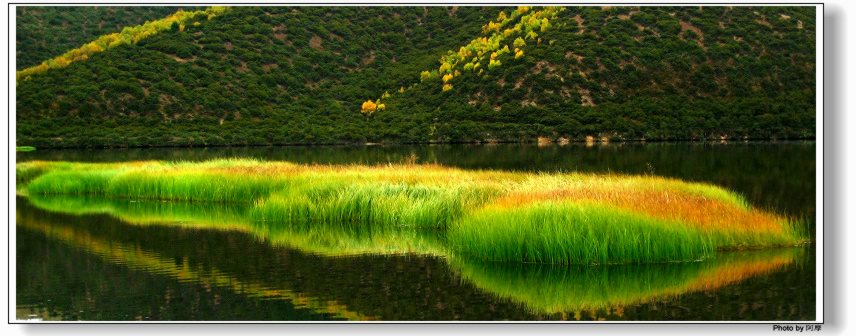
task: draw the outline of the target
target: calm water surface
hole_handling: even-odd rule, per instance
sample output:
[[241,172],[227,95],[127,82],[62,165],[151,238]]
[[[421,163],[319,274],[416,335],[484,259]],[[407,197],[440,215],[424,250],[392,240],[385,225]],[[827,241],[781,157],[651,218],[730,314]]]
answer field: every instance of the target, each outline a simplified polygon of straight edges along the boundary
[[[697,263],[632,266],[571,267],[493,264],[433,256],[401,255],[335,255],[319,244],[317,232],[272,232],[245,220],[244,209],[234,206],[59,197],[16,198],[16,302],[18,319],[69,320],[582,320],[813,320],[815,316],[815,246],[722,254],[714,260]],[[338,147],[273,147],[185,149],[46,150],[17,154],[17,160],[116,161],[143,160],[201,160],[223,157],[242,157],[310,163],[367,163],[428,162],[473,169],[606,172],[659,175],[718,184],[743,194],[753,205],[805,220],[813,228],[815,213],[815,144],[811,142],[779,143],[695,144],[616,144],[591,146],[477,145]],[[340,244],[364,246],[379,237],[341,234],[335,236]],[[426,233],[407,238],[430,246],[435,238]]]

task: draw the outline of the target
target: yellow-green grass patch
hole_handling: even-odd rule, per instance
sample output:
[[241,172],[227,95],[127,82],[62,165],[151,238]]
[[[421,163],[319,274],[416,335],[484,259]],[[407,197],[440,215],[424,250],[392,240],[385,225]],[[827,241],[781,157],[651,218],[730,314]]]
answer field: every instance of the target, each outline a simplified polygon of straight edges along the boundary
[[[751,207],[740,195],[710,184],[692,183],[661,177],[606,174],[509,172],[493,170],[465,170],[435,165],[308,165],[240,159],[224,159],[202,162],[166,162],[148,161],[106,164],[54,162],[28,162],[16,166],[19,193],[34,195],[95,195],[111,198],[247,204],[251,224],[270,232],[324,232],[327,237],[336,236],[328,232],[395,232],[395,236],[410,236],[402,230],[431,231],[442,240],[447,252],[482,260],[571,264],[596,264],[694,261],[710,257],[718,250],[751,249],[796,245],[805,241],[795,222],[776,214]],[[413,250],[380,247],[384,239],[373,239],[369,245],[378,250]]]

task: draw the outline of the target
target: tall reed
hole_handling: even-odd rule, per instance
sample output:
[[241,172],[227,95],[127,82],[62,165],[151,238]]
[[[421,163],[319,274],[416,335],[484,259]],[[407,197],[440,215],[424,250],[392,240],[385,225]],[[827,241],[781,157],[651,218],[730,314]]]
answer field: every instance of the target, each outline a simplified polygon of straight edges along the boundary
[[567,202],[543,202],[516,208],[485,208],[463,218],[451,227],[447,235],[448,243],[452,250],[463,255],[491,261],[517,261],[556,264],[584,264],[645,263],[675,261],[693,261],[712,256],[716,247],[709,238],[691,227],[679,223],[655,219],[630,212],[595,204]]

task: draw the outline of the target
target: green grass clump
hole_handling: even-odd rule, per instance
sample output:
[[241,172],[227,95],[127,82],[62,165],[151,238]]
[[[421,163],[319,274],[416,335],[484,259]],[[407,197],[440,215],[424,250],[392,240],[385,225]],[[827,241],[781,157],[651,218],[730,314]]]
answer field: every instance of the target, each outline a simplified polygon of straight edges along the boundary
[[17,168],[19,182],[28,183],[26,189],[28,193],[46,194],[101,195],[120,198],[189,201],[236,202],[250,202],[268,195],[274,190],[283,190],[287,184],[285,177],[263,176],[230,172],[220,168],[243,169],[262,163],[252,160],[214,160],[196,165],[192,163],[158,163],[96,164],[58,162],[58,163],[35,162],[19,164]]
[[484,260],[507,262],[516,261],[557,264],[584,264],[645,263],[675,261],[692,261],[711,256],[716,248],[708,238],[696,230],[677,223],[653,219],[629,212],[589,203],[565,203],[543,202],[523,207],[507,209],[486,208],[464,218],[450,228],[447,237],[451,249],[462,255]]
[[461,216],[467,208],[475,206],[485,201],[489,192],[484,190],[455,187],[447,188],[399,183],[350,183],[339,181],[305,181],[301,183],[290,184],[286,190],[273,194],[268,198],[258,201],[253,213],[257,220],[291,226],[337,226],[345,228],[366,226],[426,229],[444,229],[457,218]]
[[430,246],[433,254],[436,244],[409,243],[400,239],[440,236],[444,252],[481,260],[559,264],[598,264],[696,261],[713,256],[717,250],[753,249],[801,244],[804,236],[795,223],[771,213],[751,208],[741,196],[714,186],[657,177],[585,174],[559,174],[462,170],[433,165],[397,165],[375,166],[349,165],[296,165],[292,163],[229,159],[203,162],[136,162],[101,164],[58,162],[28,162],[16,166],[19,195],[62,195],[95,196],[125,200],[161,200],[239,204],[248,212],[236,225],[263,237],[278,237],[292,244],[331,253],[337,245],[348,251],[405,251],[419,253],[419,246]]
[[35,151],[36,149],[36,147],[32,146],[16,146],[16,152],[28,152]]
[[[40,164],[35,164],[31,162],[25,162],[16,164],[16,190],[21,191],[27,189],[28,183],[50,169]],[[57,169],[54,166],[53,169]]]
[[63,170],[59,171],[46,173],[32,180],[27,187],[28,193],[41,194],[89,195],[102,195],[106,194],[108,185],[111,181],[119,172],[118,170],[102,170],[90,171]]
[[204,172],[189,172],[180,174],[157,172],[139,172],[135,171],[116,176],[105,190],[105,194],[112,196],[128,198],[188,201],[247,202],[266,196],[274,190],[285,188],[286,183],[282,181],[272,180],[263,177]]

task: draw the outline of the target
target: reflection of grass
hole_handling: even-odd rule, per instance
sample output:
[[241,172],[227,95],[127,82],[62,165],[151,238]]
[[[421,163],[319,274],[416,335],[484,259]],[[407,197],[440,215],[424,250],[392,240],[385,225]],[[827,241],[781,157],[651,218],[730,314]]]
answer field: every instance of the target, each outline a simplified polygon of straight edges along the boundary
[[77,230],[72,227],[41,222],[30,218],[24,219],[19,216],[16,221],[17,225],[42,233],[52,239],[56,239],[111,262],[121,264],[133,269],[171,277],[179,281],[229,288],[237,293],[259,298],[287,300],[299,308],[305,308],[350,320],[372,320],[376,318],[352,311],[345,305],[333,300],[325,300],[307,296],[302,293],[289,289],[271,287],[262,283],[242,281],[238,275],[228,274],[210,266],[202,265],[190,265],[186,258],[179,264],[175,259],[161,256],[154,252],[147,251],[133,245],[127,245],[114,241],[105,241],[84,231]]
[[442,255],[443,251],[434,231],[401,229],[369,226],[342,227],[331,225],[283,225],[255,219],[253,205],[243,204],[223,204],[200,202],[189,203],[183,202],[166,202],[146,200],[131,202],[127,200],[115,199],[93,196],[31,195],[28,199],[32,205],[45,210],[76,215],[97,214],[108,214],[129,223],[139,225],[160,225],[217,230],[231,230],[245,232],[276,245],[288,246],[309,253],[331,256],[338,256],[362,254],[403,254],[408,253]]
[[32,146],[17,146],[16,148],[16,152],[28,152],[35,151],[36,149],[36,147]]
[[[269,226],[267,222],[250,220],[252,211],[241,207],[216,209],[219,205],[207,203],[195,203],[179,205],[148,201],[134,203],[114,199],[32,195],[29,199],[33,205],[44,209],[74,214],[105,213],[136,224],[152,224],[220,230],[240,230],[271,242],[326,256],[340,256],[358,254],[390,254],[413,253],[447,256],[453,269],[465,280],[486,291],[525,305],[534,313],[550,313],[613,308],[659,300],[689,292],[711,290],[777,269],[794,261],[794,249],[785,249],[732,253],[719,253],[716,258],[699,262],[585,266],[581,265],[524,264],[486,262],[454,251],[436,230],[417,230],[382,226],[280,225]],[[212,269],[201,269],[162,258],[133,246],[109,245],[71,227],[45,225],[35,219],[18,217],[18,223],[85,248],[93,253],[146,271],[173,276],[180,280],[202,282],[234,287],[249,295],[267,297],[283,297],[315,307],[340,307],[334,303],[306,303],[301,295],[285,290],[266,287],[262,284],[247,284]],[[448,235],[454,236],[454,228]]]
[[169,202],[145,200],[136,201],[115,199],[93,196],[37,195],[33,195],[27,198],[33,205],[46,210],[76,215],[97,214],[108,214],[133,224],[159,224],[218,229],[233,229],[243,231],[249,231],[247,223],[247,207],[243,205],[237,205],[208,203]]
[[276,228],[272,230],[254,230],[255,233],[277,245],[283,245],[298,249],[305,252],[327,256],[341,256],[365,254],[420,254],[443,255],[445,251],[435,237],[435,233],[430,231],[426,232],[413,230],[376,229],[372,230],[343,230],[321,226],[317,228],[294,229],[288,227]]
[[[276,236],[305,247],[311,244],[332,254],[338,245],[350,251],[410,251],[423,244],[401,241],[407,237],[420,237],[419,230],[439,230],[448,235],[451,251],[477,259],[553,263],[629,263],[694,260],[711,256],[715,250],[755,248],[797,244],[802,240],[785,218],[751,208],[740,196],[714,186],[655,177],[581,174],[541,174],[492,171],[468,171],[433,165],[341,166],[307,165],[249,160],[215,160],[195,163],[134,162],[110,164],[28,162],[17,165],[19,193],[32,195],[49,194],[98,195],[116,198],[244,203],[250,207],[250,222],[268,237]],[[343,241],[342,235],[361,240],[356,244]],[[298,235],[276,235],[296,231]],[[295,239],[314,235],[313,239]]]
[[485,291],[526,305],[531,311],[550,313],[613,308],[650,302],[694,291],[712,290],[759,275],[770,273],[794,261],[796,251],[792,249],[773,249],[775,250],[720,254],[715,260],[692,263],[673,263],[642,265],[567,266],[553,265],[487,263],[458,258],[451,258],[452,266],[462,277]]

